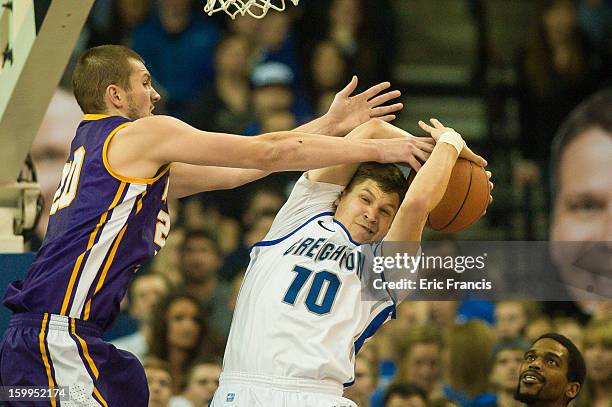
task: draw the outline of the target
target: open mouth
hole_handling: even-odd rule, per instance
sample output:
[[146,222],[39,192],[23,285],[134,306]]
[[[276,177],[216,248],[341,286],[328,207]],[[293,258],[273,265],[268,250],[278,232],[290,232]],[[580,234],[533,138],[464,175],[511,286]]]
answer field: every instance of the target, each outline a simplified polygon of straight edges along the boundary
[[521,382],[530,384],[533,383],[543,383],[545,380],[543,376],[538,373],[534,371],[527,371],[522,374],[521,375]]

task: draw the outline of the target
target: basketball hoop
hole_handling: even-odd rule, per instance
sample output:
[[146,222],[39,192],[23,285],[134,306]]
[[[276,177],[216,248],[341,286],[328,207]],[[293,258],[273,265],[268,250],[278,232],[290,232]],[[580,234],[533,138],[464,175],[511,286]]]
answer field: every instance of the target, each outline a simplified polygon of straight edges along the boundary
[[[206,4],[204,10],[209,16],[219,11],[225,11],[233,20],[239,14],[243,16],[247,13],[253,17],[259,19],[263,18],[270,8],[281,12],[285,10],[285,0],[206,0]],[[289,0],[297,7],[299,0]]]

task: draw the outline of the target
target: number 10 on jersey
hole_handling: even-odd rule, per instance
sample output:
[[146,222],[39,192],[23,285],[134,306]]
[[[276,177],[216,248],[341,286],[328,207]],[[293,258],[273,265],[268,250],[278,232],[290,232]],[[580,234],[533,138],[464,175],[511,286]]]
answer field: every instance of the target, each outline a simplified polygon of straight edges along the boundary
[[[310,284],[307,296],[306,295],[305,305],[309,311],[319,315],[326,314],[330,312],[341,283],[337,275],[329,271],[324,270],[315,273]],[[314,271],[297,265],[291,270],[297,274],[287,291],[282,301],[293,306],[299,294],[304,286],[309,280]]]

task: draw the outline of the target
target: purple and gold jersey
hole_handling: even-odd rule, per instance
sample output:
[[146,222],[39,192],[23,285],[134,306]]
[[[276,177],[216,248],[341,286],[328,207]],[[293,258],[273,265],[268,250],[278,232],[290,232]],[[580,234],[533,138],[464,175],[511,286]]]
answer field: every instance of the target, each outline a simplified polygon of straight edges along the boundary
[[129,125],[131,121],[123,117],[100,115],[85,115],[72,142],[70,155],[64,167],[61,182],[52,202],[47,233],[35,260],[25,279],[9,284],[3,303],[16,313],[51,313],[90,321],[105,330],[115,318],[129,282],[138,265],[152,258],[165,243],[170,226],[166,197],[168,189],[169,165],[163,167],[155,177],[150,179],[130,178],[119,175],[109,165],[106,155],[108,143],[121,128]]

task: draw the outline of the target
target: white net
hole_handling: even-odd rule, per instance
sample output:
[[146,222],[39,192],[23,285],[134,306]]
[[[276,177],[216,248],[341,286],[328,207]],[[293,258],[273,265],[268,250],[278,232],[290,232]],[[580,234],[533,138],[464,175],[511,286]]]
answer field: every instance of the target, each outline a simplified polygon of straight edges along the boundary
[[[224,11],[233,19],[239,14],[243,16],[248,13],[251,16],[259,19],[265,16],[269,9],[273,9],[279,11],[283,11],[285,8],[285,0],[206,0],[206,4],[204,10],[209,16],[219,11]],[[299,0],[289,0],[297,7]]]

